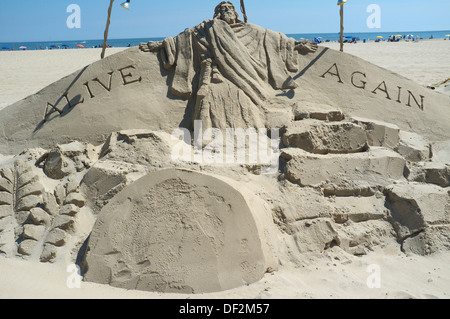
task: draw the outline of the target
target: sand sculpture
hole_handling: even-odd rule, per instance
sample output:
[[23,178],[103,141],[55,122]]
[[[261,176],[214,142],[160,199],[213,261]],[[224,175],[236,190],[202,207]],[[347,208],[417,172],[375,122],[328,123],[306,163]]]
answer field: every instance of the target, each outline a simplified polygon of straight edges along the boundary
[[173,69],[173,78],[170,79],[169,91],[178,97],[191,97],[195,91],[193,119],[202,121],[204,130],[211,127],[222,129],[233,127],[249,127],[260,128],[265,127],[264,102],[269,99],[267,92],[269,84],[275,89],[294,89],[298,86],[288,72],[298,72],[298,51],[313,52],[317,49],[317,44],[307,41],[299,42],[282,34],[240,21],[232,2],[223,2],[215,8],[214,19],[205,21],[191,29],[187,29],[175,38],[170,37],[161,42],[150,42],[141,46],[142,51],[160,50],[163,67],[168,70]]
[[[337,255],[363,255],[375,250],[390,248],[409,253],[425,255],[450,249],[450,120],[450,102],[447,96],[427,89],[407,79],[353,56],[291,39],[282,34],[240,21],[234,7],[227,1],[216,6],[215,17],[164,41],[145,43],[97,62],[0,111],[0,253],[6,257],[57,263],[78,263],[86,280],[124,288],[164,292],[195,293],[220,291],[252,283],[289,264],[298,265],[306,258],[328,251]],[[202,133],[213,127],[215,138],[228,129],[247,129],[244,140],[250,140],[249,128],[265,132],[264,139],[273,141],[278,131],[275,170],[266,171],[267,162],[208,161],[197,154],[209,146],[215,154],[225,152],[216,145],[196,145],[195,124],[199,119]],[[188,150],[191,157],[179,160],[179,150]]]

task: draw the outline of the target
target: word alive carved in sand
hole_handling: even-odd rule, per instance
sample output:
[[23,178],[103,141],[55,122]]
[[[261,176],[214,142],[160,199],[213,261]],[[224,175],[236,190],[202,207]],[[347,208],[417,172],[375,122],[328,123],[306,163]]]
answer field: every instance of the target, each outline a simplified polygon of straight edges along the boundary
[[[401,86],[397,86],[396,91],[396,97],[390,95],[386,81],[382,80],[370,93],[377,94],[384,94],[388,100],[392,100],[393,98],[397,98],[395,102],[402,103],[402,95],[403,89]],[[356,71],[351,74],[350,81],[353,86],[359,89],[365,90],[367,86],[367,77],[366,73],[360,71]],[[420,94],[420,103],[414,94],[410,90],[406,90],[408,94],[406,106],[412,107],[412,100],[417,105],[420,110],[424,111],[424,101],[425,97]],[[327,74],[331,76],[335,76],[340,84],[344,84],[341,77],[337,63],[334,63],[326,72],[321,75],[322,78],[325,78]]]
[[[92,99],[106,92],[111,92],[112,90],[121,86],[125,86],[143,81],[139,73],[139,72],[135,66],[130,65],[125,67],[112,71],[97,77],[82,84],[81,89],[79,87],[75,89],[70,88],[53,104],[47,101],[45,109],[44,121],[48,120],[50,115],[56,112],[60,115],[64,114],[67,111],[72,109],[79,104],[83,103],[88,99]],[[64,105],[63,107],[59,107],[59,105]]]

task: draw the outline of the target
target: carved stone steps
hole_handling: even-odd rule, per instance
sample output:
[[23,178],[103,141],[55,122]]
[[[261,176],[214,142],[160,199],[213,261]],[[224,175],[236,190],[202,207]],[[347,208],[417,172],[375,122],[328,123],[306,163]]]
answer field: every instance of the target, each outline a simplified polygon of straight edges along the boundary
[[398,126],[393,124],[375,120],[358,117],[352,117],[352,122],[353,122],[361,126],[365,129],[368,140],[369,146],[374,146],[385,147],[394,149],[399,143],[399,139],[400,130]]
[[412,132],[400,131],[399,137],[400,137],[399,143],[395,150],[400,154],[407,160],[413,162],[427,161],[432,157],[430,145],[422,136]]
[[305,101],[295,104],[293,108],[294,118],[297,121],[308,119],[314,119],[324,121],[341,121],[345,119],[345,116],[342,111],[338,108],[332,107],[328,105],[314,103]]
[[[427,254],[437,250],[436,246],[441,246],[442,241],[446,237],[447,243],[450,238],[450,202],[449,189],[444,189],[435,185],[409,183],[393,185],[385,190],[386,200],[386,206],[390,212],[391,222],[397,234],[398,240],[404,243],[403,249],[408,252],[413,252],[423,254]],[[448,243],[446,247],[450,247]]]
[[432,160],[435,161],[450,164],[450,140],[444,140],[446,141],[435,142],[431,144]]
[[446,164],[442,163],[432,162],[420,162],[410,168],[410,172],[408,178],[408,180],[416,182],[434,184],[443,187],[450,187],[450,166]]
[[342,154],[362,152],[368,150],[368,141],[364,129],[360,126],[350,122],[326,122],[314,120],[303,120],[294,122],[287,126],[285,133],[283,135],[283,142],[286,147],[296,147],[315,154]]
[[403,175],[406,162],[400,155],[389,149],[372,147],[368,152],[351,154],[337,154],[319,155],[308,153],[300,149],[296,149],[290,148],[282,150],[281,156],[288,161],[285,167],[286,178],[292,182],[301,186],[320,187],[326,195],[349,196],[371,196],[379,189],[391,184],[395,180],[400,180],[404,178]]

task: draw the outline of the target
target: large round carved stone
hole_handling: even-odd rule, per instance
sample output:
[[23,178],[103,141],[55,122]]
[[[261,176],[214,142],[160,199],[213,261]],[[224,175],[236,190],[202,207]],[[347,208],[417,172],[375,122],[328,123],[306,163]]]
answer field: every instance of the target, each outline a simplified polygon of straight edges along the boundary
[[225,182],[211,176],[190,171],[170,169],[149,174],[126,188],[112,199],[101,211],[90,237],[85,258],[86,273],[85,280],[130,289],[163,292],[198,293],[221,291],[254,282],[261,279],[266,270],[265,259],[258,228],[250,209],[241,193]]

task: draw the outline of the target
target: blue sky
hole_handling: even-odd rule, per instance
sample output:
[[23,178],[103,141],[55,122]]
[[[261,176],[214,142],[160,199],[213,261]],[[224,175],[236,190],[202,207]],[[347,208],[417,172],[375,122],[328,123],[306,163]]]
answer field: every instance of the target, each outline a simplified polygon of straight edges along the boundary
[[[17,0],[13,1],[1,0],[0,19],[0,42],[39,41],[78,40],[103,39],[109,0]],[[345,5],[345,32],[390,32],[450,30],[450,0],[349,0]],[[175,36],[186,28],[194,26],[204,20],[212,17],[214,8],[221,0],[168,0],[164,1],[142,0],[131,0],[132,11],[127,11],[118,6],[123,0],[115,0],[109,38],[141,38]],[[339,9],[335,0],[245,0],[249,21],[267,28],[289,34],[296,33],[339,33]],[[367,27],[366,21],[370,14],[366,10],[369,4],[377,4],[381,9],[381,29],[371,29]],[[66,22],[70,14],[66,10],[70,4],[78,4],[81,9],[81,28],[68,29]],[[239,0],[233,0],[234,4],[239,8]]]

